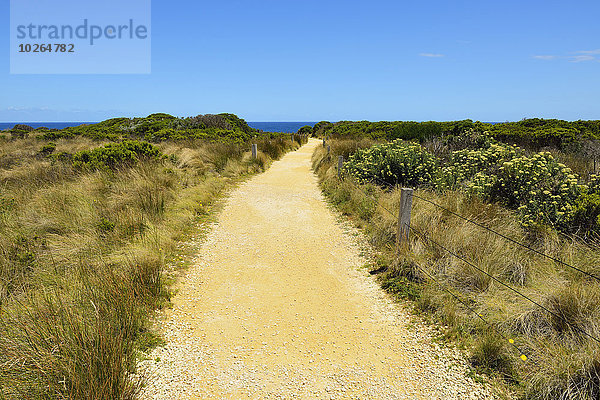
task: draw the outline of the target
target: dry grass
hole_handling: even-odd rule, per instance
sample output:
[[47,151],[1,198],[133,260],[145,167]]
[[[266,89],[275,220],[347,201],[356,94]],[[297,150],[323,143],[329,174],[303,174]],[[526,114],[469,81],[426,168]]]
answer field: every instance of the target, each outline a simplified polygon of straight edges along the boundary
[[[84,172],[75,170],[66,162],[51,162],[38,152],[47,142],[32,138],[0,142],[0,399],[135,399],[144,379],[134,375],[136,362],[143,350],[157,340],[149,329],[149,314],[168,303],[170,294],[165,270],[181,239],[210,214],[212,204],[230,184],[265,169],[272,159],[295,147],[296,143],[282,139],[266,139],[257,159],[249,158],[249,144],[230,144],[197,142],[160,144],[164,153],[173,156],[163,161],[146,161],[128,169]],[[88,139],[76,138],[57,141],[56,151],[74,152],[101,145]]]
[[[415,308],[445,325],[445,335],[471,349],[473,365],[509,383],[521,397],[536,399],[597,399],[600,392],[600,355],[598,343],[582,334],[576,327],[600,339],[600,284],[582,274],[527,250],[417,198],[413,200],[411,226],[417,231],[470,261],[493,277],[509,285],[556,314],[548,313],[489,277],[426,240],[412,233],[409,247],[396,254],[395,246],[400,191],[385,191],[373,186],[356,187],[349,179],[338,181],[333,156],[328,157],[322,149],[317,149],[312,160],[320,178],[324,192],[336,206],[366,230],[373,244],[381,253],[378,263],[373,268],[378,273],[384,288],[401,298],[414,300]],[[512,212],[498,205],[485,203],[457,192],[438,194],[419,189],[416,194],[487,226],[511,238],[589,272],[600,275],[600,250],[593,244],[580,242],[561,237],[549,230],[529,232],[523,230]],[[491,325],[485,324],[464,305],[452,297],[446,289],[457,295]],[[528,358],[526,362],[520,359],[521,354],[506,341],[511,338]]]

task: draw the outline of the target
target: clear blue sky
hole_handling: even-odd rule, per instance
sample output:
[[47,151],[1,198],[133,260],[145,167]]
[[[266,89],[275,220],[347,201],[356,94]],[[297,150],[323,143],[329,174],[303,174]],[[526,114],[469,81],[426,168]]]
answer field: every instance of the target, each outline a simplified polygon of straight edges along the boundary
[[[147,75],[9,75],[9,36],[6,28],[0,38],[0,121],[93,121],[115,116],[143,116],[157,111],[181,116],[232,111],[249,121],[388,120],[451,120],[468,118],[485,121],[502,121],[533,117],[572,119],[600,119],[600,1],[505,0],[501,1],[308,0],[236,1],[159,0],[152,2],[152,73]],[[9,23],[9,0],[0,0],[3,26]]]

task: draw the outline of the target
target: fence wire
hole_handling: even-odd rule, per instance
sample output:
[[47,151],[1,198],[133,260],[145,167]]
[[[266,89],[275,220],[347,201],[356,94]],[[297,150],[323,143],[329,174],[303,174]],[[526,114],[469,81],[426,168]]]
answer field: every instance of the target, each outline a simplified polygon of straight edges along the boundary
[[[413,197],[439,208],[465,221],[475,225],[496,235],[506,240],[538,255],[544,257],[571,269],[581,273],[600,282],[600,278],[596,275],[570,264],[560,259],[533,248],[524,243],[509,237],[489,227],[455,212],[428,199],[417,195],[413,193]],[[372,178],[380,184],[392,189],[396,188],[395,186],[376,177]]]
[[[528,296],[502,281],[455,252],[449,249],[408,225],[408,229],[414,233],[426,243],[431,243],[443,250],[449,254],[484,274],[494,281],[535,305],[546,312],[564,322],[573,329],[594,341],[600,344],[600,340],[583,329],[566,320],[563,316],[551,310]],[[600,280],[599,278],[582,270],[572,266],[546,254],[538,251],[495,231],[494,230],[451,211],[433,202],[416,195],[413,192],[412,196],[424,201],[428,202],[454,215],[483,228],[514,243],[583,273],[596,279]],[[465,306],[470,311],[499,334],[502,338],[506,340],[519,351],[521,357],[524,361],[528,358],[521,349],[515,344],[513,339],[509,339],[497,329],[495,325],[485,320],[483,316],[463,301],[457,296],[421,267],[417,265],[419,269],[429,277],[454,298]],[[347,179],[351,184],[367,196],[373,199],[377,205],[387,212],[396,219],[397,215],[381,204],[378,198],[367,192],[352,179]],[[385,183],[390,189],[395,186]]]

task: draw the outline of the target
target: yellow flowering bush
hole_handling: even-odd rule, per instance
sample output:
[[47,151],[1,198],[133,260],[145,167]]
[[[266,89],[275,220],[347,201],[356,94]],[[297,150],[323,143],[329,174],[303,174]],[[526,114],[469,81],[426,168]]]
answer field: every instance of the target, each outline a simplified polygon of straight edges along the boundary
[[517,211],[523,226],[549,225],[566,232],[600,231],[600,177],[593,176],[587,185],[579,183],[579,178],[570,168],[556,161],[549,152],[541,152],[528,156],[520,148],[500,143],[491,143],[479,149],[465,149],[453,152],[446,165],[440,167],[440,161],[417,144],[396,140],[392,142],[357,151],[346,165],[346,171],[361,181],[381,181],[391,184],[400,184],[416,187],[428,184],[439,190],[458,189],[487,200],[501,203]]
[[504,163],[499,168],[495,183],[487,193],[490,199],[502,202],[510,207],[517,208],[522,222],[525,226],[537,223],[541,223],[558,227],[565,227],[569,222],[573,212],[575,203],[584,190],[584,186],[579,184],[577,176],[566,166],[557,162],[549,152],[539,152],[530,157],[520,156]]
[[448,165],[444,166],[439,177],[438,184],[441,188],[456,188],[456,185],[463,183],[468,180],[474,179],[477,174],[485,171],[497,169],[497,165],[516,156],[517,150],[511,146],[501,145],[503,144],[492,143],[486,147],[479,149],[465,149],[452,152]]
[[378,181],[393,185],[400,184],[415,187],[430,183],[434,178],[438,169],[436,158],[418,144],[399,140],[395,140],[388,143],[375,145],[366,149],[362,149],[351,155],[345,166],[346,172],[352,175],[362,182]]

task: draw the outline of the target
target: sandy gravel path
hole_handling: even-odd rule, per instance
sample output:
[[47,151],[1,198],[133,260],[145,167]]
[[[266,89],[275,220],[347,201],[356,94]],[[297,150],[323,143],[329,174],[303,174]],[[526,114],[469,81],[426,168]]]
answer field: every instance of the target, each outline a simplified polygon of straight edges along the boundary
[[430,329],[417,322],[404,308],[389,301],[369,275],[359,268],[365,264],[355,232],[338,222],[324,200],[310,168],[310,156],[320,141],[312,140],[307,145],[274,163],[268,171],[249,180],[233,191],[218,219],[199,246],[197,260],[181,280],[172,310],[166,312],[160,323],[167,342],[165,347],[155,349],[140,368],[152,377],[143,397],[150,399],[424,399],[492,399],[488,389],[466,377],[466,364],[459,352],[432,343]]

